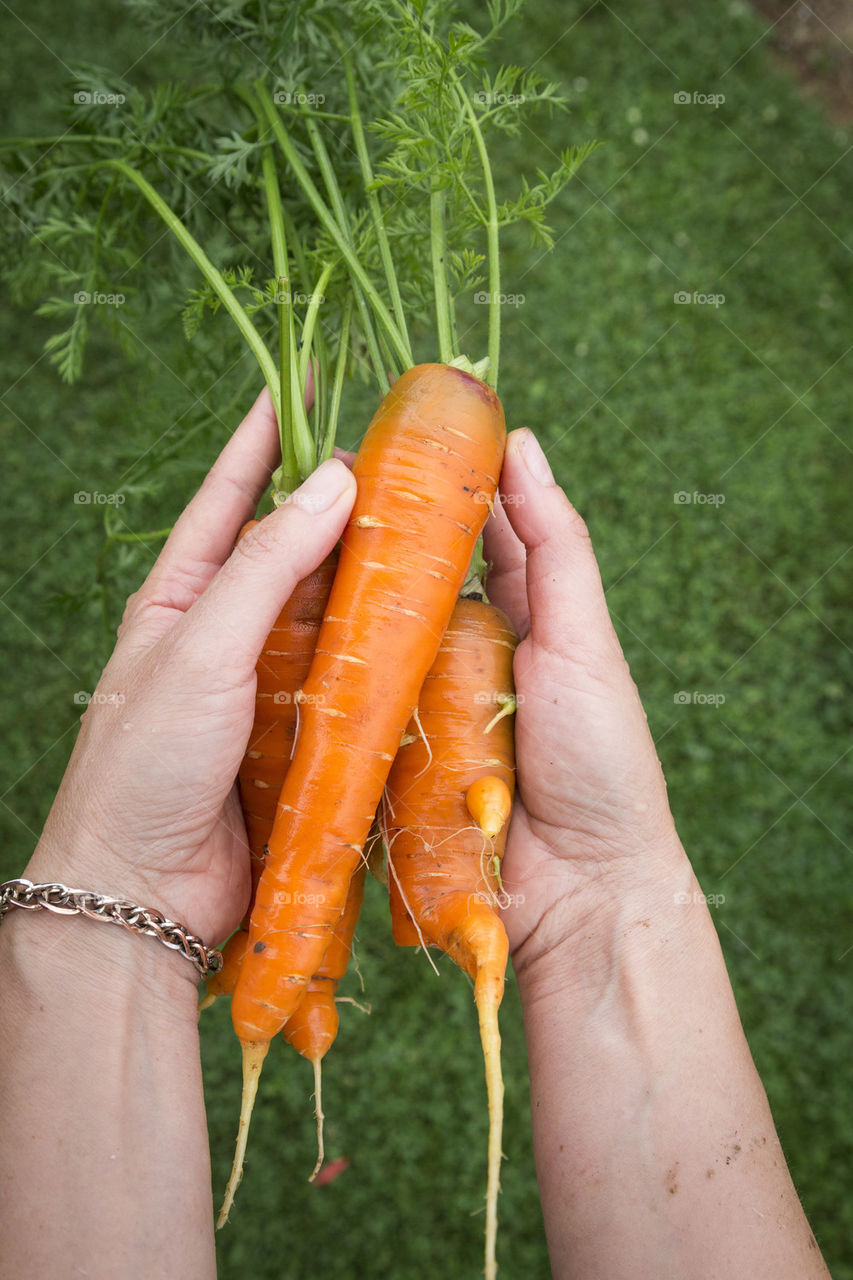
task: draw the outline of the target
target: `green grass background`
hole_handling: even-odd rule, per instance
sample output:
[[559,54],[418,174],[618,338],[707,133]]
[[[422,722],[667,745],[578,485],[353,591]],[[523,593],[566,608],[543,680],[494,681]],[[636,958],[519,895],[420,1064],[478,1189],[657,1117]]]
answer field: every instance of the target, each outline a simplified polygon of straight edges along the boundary
[[[851,987],[850,726],[850,442],[851,140],[772,63],[761,22],[744,3],[533,5],[506,53],[571,86],[572,111],[507,144],[497,178],[530,155],[596,136],[606,144],[557,203],[557,251],[542,262],[514,241],[506,254],[505,289],[526,299],[507,311],[502,393],[510,422],[538,430],[560,480],[589,522],[616,623],[658,743],[679,828],[705,891],[726,897],[713,911],[749,1039],[797,1186],[836,1280],[853,1278],[845,1247],[853,1232],[849,1184],[853,1143],[849,1023]],[[478,1275],[486,1114],[470,985],[446,963],[439,981],[420,956],[392,949],[381,892],[372,884],[358,938],[370,1018],[348,1007],[325,1074],[328,1155],[348,1155],[352,1167],[327,1189],[305,1184],[313,1159],[309,1067],[280,1052],[266,1065],[247,1169],[231,1226],[218,1237],[222,1278]],[[182,376],[192,359],[178,330],[145,334],[151,357],[130,367],[107,340],[95,340],[81,386],[63,388],[41,351],[48,325],[7,305],[1,318],[0,425],[4,479],[0,779],[0,879],[19,873],[37,836],[72,743],[79,712],[72,695],[92,688],[102,659],[101,615],[88,592],[101,539],[100,512],[72,503],[77,489],[112,491],[128,481],[127,466],[162,433],[172,442],[195,420],[211,457],[252,396],[222,409],[250,367],[230,371],[200,408]],[[149,80],[170,64],[168,42],[150,52],[117,2],[37,0],[20,20],[5,15],[0,67],[11,132],[50,131],[67,62],[83,58]],[[507,1277],[548,1273],[529,1131],[525,1053],[517,994],[511,979],[502,1016],[507,1094],[500,1256]],[[216,1195],[223,1187],[231,1154],[240,1085],[227,1007],[205,1017],[202,1035]],[[127,518],[137,529],[170,522],[199,479],[198,465],[179,460],[159,495],[127,504]],[[674,304],[677,290],[726,295],[723,306]],[[674,103],[677,91],[725,94],[722,106]],[[723,495],[719,505],[675,502],[677,492]],[[129,590],[142,562],[134,559],[116,581]],[[50,597],[83,593],[73,613]],[[695,702],[692,694],[724,696],[721,705]]]

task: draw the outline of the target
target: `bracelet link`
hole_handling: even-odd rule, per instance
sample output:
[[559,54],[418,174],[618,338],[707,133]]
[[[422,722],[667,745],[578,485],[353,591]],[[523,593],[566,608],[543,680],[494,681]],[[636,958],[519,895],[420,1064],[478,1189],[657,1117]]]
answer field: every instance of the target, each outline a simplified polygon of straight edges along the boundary
[[129,901],[98,894],[93,891],[73,889],[58,883],[36,885],[23,877],[0,884],[0,923],[11,905],[27,910],[45,909],[61,915],[82,914],[93,920],[103,920],[156,938],[170,949],[178,951],[194,964],[202,978],[220,970],[223,962],[221,951],[206,945],[181,925],[169,920],[156,910],[139,906]]

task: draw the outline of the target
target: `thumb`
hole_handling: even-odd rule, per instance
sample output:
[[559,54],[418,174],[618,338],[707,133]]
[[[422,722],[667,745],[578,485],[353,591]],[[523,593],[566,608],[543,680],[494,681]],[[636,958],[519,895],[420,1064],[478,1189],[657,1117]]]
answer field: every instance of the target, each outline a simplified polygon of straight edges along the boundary
[[505,509],[513,531],[525,549],[525,572],[531,636],[535,643],[558,654],[577,656],[579,652],[602,657],[622,655],[609,615],[600,576],[586,525],[555,481],[547,460],[532,431],[523,428],[509,434],[501,478],[502,493],[508,497]]
[[193,664],[207,670],[228,671],[230,679],[248,678],[280,611],[299,581],[312,572],[332,549],[342,534],[355,498],[356,482],[345,464],[332,458],[321,465],[282,505],[243,536],[209,586],[169,633],[176,644],[189,650]]

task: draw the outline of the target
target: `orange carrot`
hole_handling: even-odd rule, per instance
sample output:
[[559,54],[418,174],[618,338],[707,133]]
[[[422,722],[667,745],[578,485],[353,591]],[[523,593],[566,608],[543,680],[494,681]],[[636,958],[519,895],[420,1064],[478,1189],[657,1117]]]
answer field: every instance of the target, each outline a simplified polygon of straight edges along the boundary
[[510,816],[512,801],[512,793],[502,778],[490,775],[477,779],[468,789],[465,796],[467,810],[485,836],[493,839],[504,828]]
[[473,822],[465,800],[473,793],[511,797],[515,779],[512,719],[492,716],[496,698],[512,688],[512,659],[517,639],[506,616],[482,601],[460,599],[458,603],[420,695],[417,718],[409,727],[410,740],[398,753],[386,786],[383,827],[388,853],[389,889],[394,936],[399,945],[437,947],[453,958],[473,980],[485,1066],[489,1112],[489,1136],[485,1276],[496,1275],[496,1244],[503,1100],[498,1019],[508,955],[508,938],[498,912],[499,866],[505,844],[509,805],[496,814],[491,804],[476,806],[486,815],[487,829]]
[[[219,995],[232,995],[248,942],[249,920],[257,886],[264,865],[266,845],[274,822],[276,803],[290,762],[299,711],[297,697],[307,676],[337,564],[337,552],[332,552],[315,571],[297,584],[268,637],[256,666],[255,716],[245,755],[239,771],[239,790],[251,857],[252,884],[250,906],[242,923],[223,948],[223,968],[208,979],[199,1012],[210,1006]],[[239,538],[259,522],[250,520],[242,529]]]
[[[240,1132],[247,1126],[260,1068],[271,1041],[295,1010],[312,975],[317,972],[341,912],[400,740],[450,617],[476,541],[495,495],[505,440],[504,414],[495,392],[476,377],[450,365],[428,364],[407,369],[386,395],[368,429],[353,468],[358,485],[357,499],[343,538],[338,569],[303,696],[298,740],[282,792],[252,915],[249,944],[232,1000],[232,1020],[243,1050],[245,1089]],[[224,1221],[240,1176],[236,1161],[220,1221]]]
[[331,936],[330,942],[320,967],[311,979],[296,1010],[285,1025],[283,1035],[294,1048],[313,1065],[314,1073],[318,1151],[317,1160],[309,1180],[313,1182],[322,1165],[324,1157],[321,1069],[322,1060],[336,1038],[339,1022],[336,1001],[338,983],[346,973],[352,949],[354,932],[362,905],[365,877],[365,865],[360,865],[351,880],[344,911]]

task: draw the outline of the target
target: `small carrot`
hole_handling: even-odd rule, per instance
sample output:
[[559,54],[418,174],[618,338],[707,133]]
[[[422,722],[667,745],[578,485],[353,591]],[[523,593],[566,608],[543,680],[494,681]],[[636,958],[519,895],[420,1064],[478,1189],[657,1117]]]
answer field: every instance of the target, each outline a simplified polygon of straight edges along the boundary
[[324,1156],[321,1066],[324,1057],[336,1038],[339,1022],[336,1001],[338,983],[346,973],[352,950],[354,932],[362,905],[366,869],[363,863],[357,869],[351,881],[344,911],[333,933],[321,965],[309,982],[302,999],[296,1010],[286,1023],[282,1034],[289,1044],[314,1065],[314,1074],[318,1153],[316,1164],[308,1181],[314,1181],[323,1163]]
[[[489,1132],[485,1275],[490,1278],[496,1274],[496,1245],[503,1100],[498,1019],[508,955],[507,935],[497,910],[500,886],[499,867],[506,839],[508,807],[515,781],[512,719],[492,716],[495,698],[512,687],[512,660],[517,639],[506,616],[482,601],[460,599],[421,692],[417,716],[408,728],[409,741],[399,751],[386,786],[383,828],[388,851],[390,900],[394,937],[399,945],[438,947],[473,978],[488,1092]],[[467,802],[473,793],[478,820],[473,823]],[[501,804],[492,804],[496,792]]]
[[[280,797],[266,865],[258,886],[250,927],[250,940],[232,1000],[232,1020],[243,1050],[245,1090],[239,1132],[248,1124],[258,1074],[270,1042],[294,1012],[311,977],[318,970],[341,912],[398,746],[451,614],[477,539],[495,495],[505,441],[504,414],[495,392],[477,377],[451,365],[429,364],[408,368],[388,392],[370,424],[352,469],[358,484],[356,502],[343,537],[338,569],[301,703],[300,728],[291,764]],[[232,1194],[239,1178],[239,1150],[231,1180]]]
[[491,838],[497,836],[509,819],[512,803],[512,794],[503,779],[489,774],[474,781],[466,792],[465,799],[467,810],[485,836]]
[[[256,665],[255,715],[249,741],[238,775],[241,804],[249,844],[252,878],[250,904],[241,926],[224,945],[222,969],[208,979],[199,1012],[211,1006],[217,997],[233,994],[248,941],[249,920],[257,886],[264,865],[266,845],[274,822],[276,804],[291,758],[299,711],[298,695],[306,680],[337,564],[337,552],[332,552],[312,573],[298,583],[273,626]],[[242,529],[237,540],[258,523],[250,520]]]

